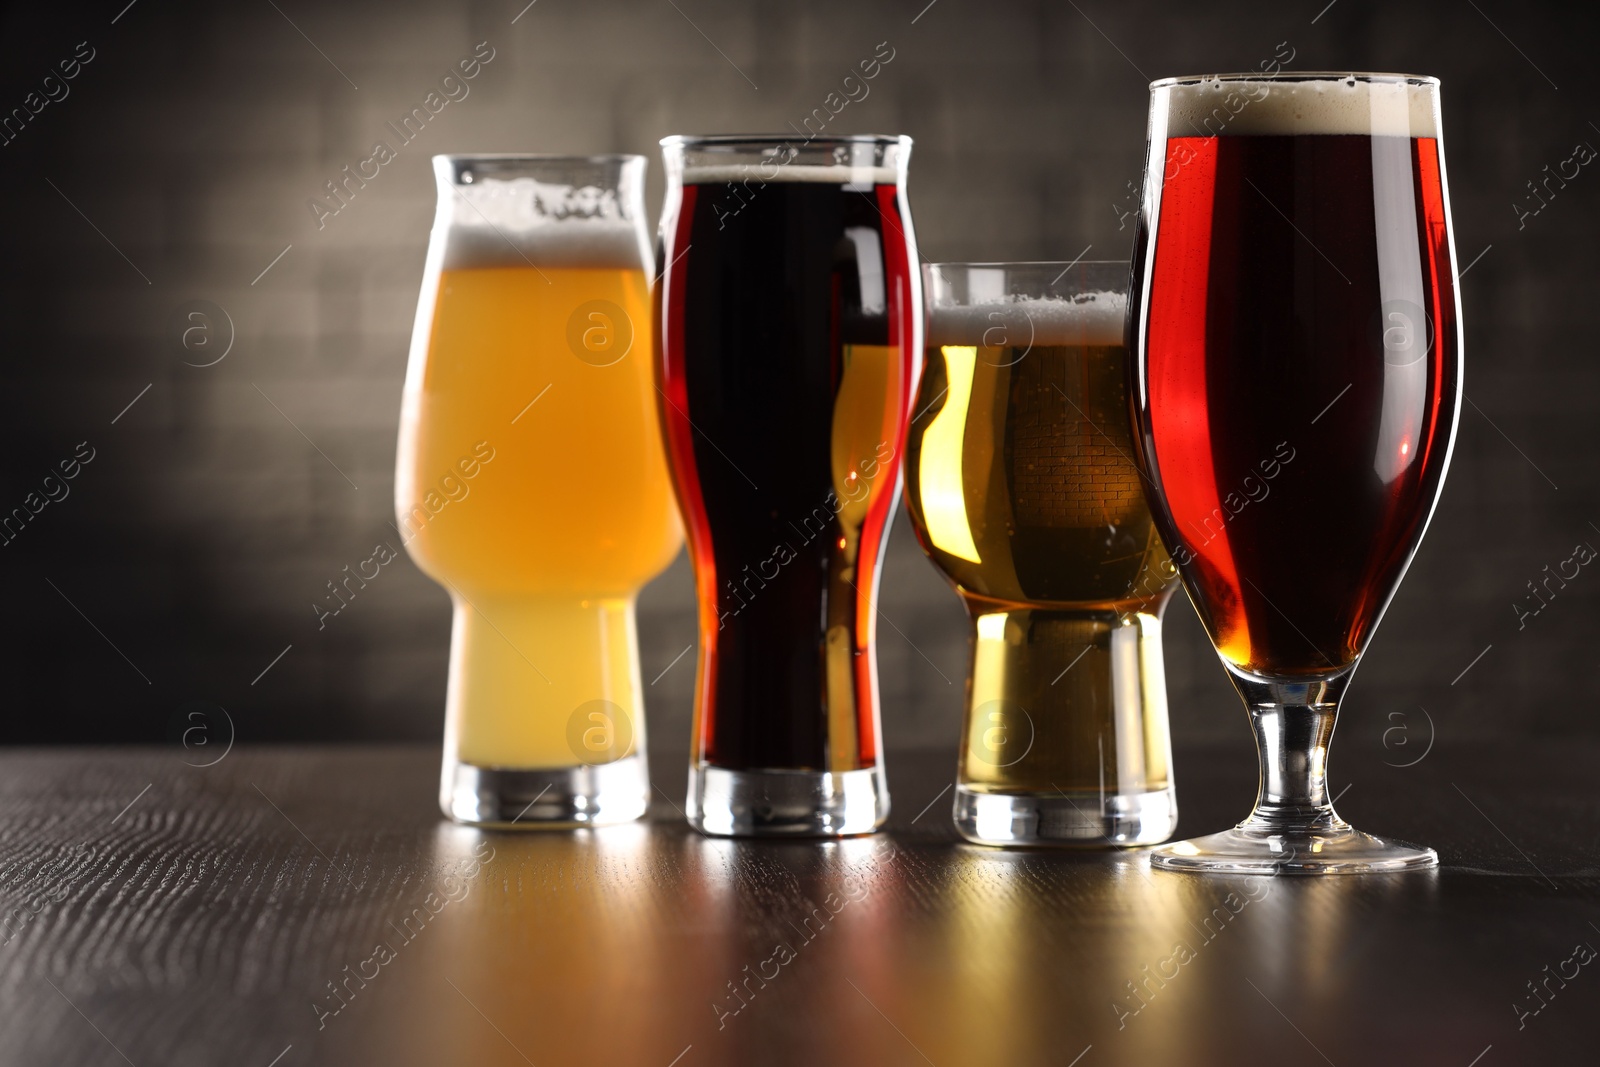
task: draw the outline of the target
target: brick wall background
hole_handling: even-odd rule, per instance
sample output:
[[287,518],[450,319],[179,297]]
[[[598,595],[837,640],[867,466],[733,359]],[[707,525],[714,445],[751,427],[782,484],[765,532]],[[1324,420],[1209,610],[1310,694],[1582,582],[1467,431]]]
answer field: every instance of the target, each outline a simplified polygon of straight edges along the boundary
[[[0,353],[0,511],[16,506],[85,441],[94,459],[0,551],[4,686],[0,741],[163,740],[198,702],[226,708],[243,740],[437,737],[449,633],[446,596],[405,561],[392,565],[320,633],[310,603],[389,531],[397,403],[433,201],[428,155],[458,150],[649,153],[652,210],[660,204],[659,136],[782,128],[806,115],[885,40],[895,57],[832,129],[913,134],[911,199],[925,259],[1119,258],[1129,251],[1150,77],[1255,67],[1289,43],[1292,69],[1420,70],[1441,76],[1468,343],[1467,395],[1454,467],[1432,531],[1369,656],[1341,731],[1344,751],[1378,752],[1383,732],[1425,706],[1442,738],[1593,731],[1590,708],[1571,697],[1593,657],[1600,579],[1584,571],[1519,628],[1514,602],[1583,540],[1598,544],[1596,302],[1600,173],[1592,165],[1536,202],[1525,185],[1600,138],[1586,85],[1598,17],[1552,3],[1228,2],[1205,4],[840,0],[654,0],[431,3],[108,2],[12,6],[0,19],[0,108],[22,107],[84,40],[93,56],[0,150]],[[966,657],[963,615],[900,521],[882,585],[881,672],[889,746],[953,744]],[[1213,735],[1247,744],[1237,705],[1189,607],[1180,597],[1169,612],[1167,669],[1179,745]],[[485,40],[494,60],[321,229],[306,204]],[[640,630],[647,681],[694,640],[691,583],[683,560],[645,593]],[[692,655],[650,688],[653,743],[686,746]],[[210,349],[184,348],[179,339],[201,301],[214,305]]]

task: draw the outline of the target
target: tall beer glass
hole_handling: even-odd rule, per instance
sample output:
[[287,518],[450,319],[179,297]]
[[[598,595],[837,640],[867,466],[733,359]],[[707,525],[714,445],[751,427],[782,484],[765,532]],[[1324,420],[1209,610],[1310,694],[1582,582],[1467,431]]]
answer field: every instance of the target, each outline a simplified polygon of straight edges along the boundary
[[1361,834],[1337,816],[1327,794],[1326,758],[1338,704],[1427,527],[1450,462],[1461,386],[1459,313],[1436,79],[1396,75],[1301,74],[1268,78],[1250,75],[1173,79],[1152,85],[1149,155],[1135,266],[1136,401],[1145,471],[1159,490],[1156,520],[1196,608],[1251,716],[1262,766],[1256,811],[1234,830],[1157,849],[1152,863],[1170,869],[1315,873],[1395,870],[1436,865],[1434,851]]
[[671,561],[681,542],[656,419],[652,371],[649,248],[642,201],[643,157],[437,156],[434,160],[439,196],[405,383],[397,461],[396,504],[402,537],[418,567],[449,590],[454,606],[441,797],[444,813],[462,822],[523,826],[593,825],[637,818],[649,798],[634,610],[636,592]]
[[1125,344],[1128,262],[937,264],[925,266],[926,359],[906,449],[907,504],[914,528],[927,555],[953,584],[972,620],[972,663],[954,809],[955,826],[967,839],[984,844],[1141,844],[1165,840],[1176,823],[1159,619],[1177,584],[1177,575],[1152,525],[1135,462],[1127,395],[1128,359]]
[[692,826],[711,834],[857,834],[877,829],[889,812],[880,740],[874,637],[878,576],[898,490],[899,454],[921,347],[920,277],[904,189],[910,138],[854,137],[810,140],[670,137],[663,141],[669,185],[661,226],[660,412],[695,570],[700,608],[700,653],[687,813]]

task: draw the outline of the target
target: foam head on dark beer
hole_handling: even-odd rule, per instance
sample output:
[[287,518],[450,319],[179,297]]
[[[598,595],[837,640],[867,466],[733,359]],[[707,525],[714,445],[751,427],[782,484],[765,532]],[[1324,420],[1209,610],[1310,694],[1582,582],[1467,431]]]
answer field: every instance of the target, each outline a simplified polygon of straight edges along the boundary
[[1435,84],[1404,81],[1368,81],[1333,76],[1311,80],[1210,78],[1158,87],[1158,99],[1165,95],[1166,137],[1225,135],[1344,135],[1434,137],[1437,130],[1437,93]]
[[828,165],[770,162],[755,164],[700,164],[684,166],[683,184],[704,185],[730,183],[740,187],[758,187],[765,182],[786,182],[829,184],[869,190],[876,185],[894,185],[899,178],[894,167],[871,165]]

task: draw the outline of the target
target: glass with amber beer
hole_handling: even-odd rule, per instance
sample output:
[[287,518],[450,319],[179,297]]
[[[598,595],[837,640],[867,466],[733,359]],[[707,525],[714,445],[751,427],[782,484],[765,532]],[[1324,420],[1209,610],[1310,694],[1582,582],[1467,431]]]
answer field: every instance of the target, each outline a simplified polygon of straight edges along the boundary
[[1311,874],[1400,870],[1436,866],[1434,850],[1359,833],[1337,815],[1327,792],[1327,757],[1339,703],[1426,530],[1449,465],[1461,396],[1462,342],[1436,79],[1403,75],[1307,73],[1272,77],[1232,75],[1171,79],[1152,84],[1147,167],[1134,270],[1133,324],[1138,370],[1135,392],[1141,461],[1155,492],[1153,510],[1165,544],[1253,724],[1262,769],[1255,811],[1234,829],[1157,849],[1151,862],[1160,869]]
[[448,590],[454,607],[441,794],[443,811],[461,822],[522,827],[586,826],[635,819],[650,799],[634,606],[639,588],[665,568],[682,545],[654,400],[648,235],[642,200],[644,157],[439,156],[434,159],[439,195],[403,395],[396,478],[396,507],[400,533],[416,565]]
[[998,845],[1131,845],[1165,840],[1176,822],[1161,641],[1161,615],[1176,586],[1176,573],[1153,527],[1134,456],[1127,398],[1126,322],[1128,263],[1124,262],[932,264],[925,267],[926,358],[906,455],[907,507],[922,548],[955,588],[970,616],[972,659],[954,808],[956,828],[971,841]]

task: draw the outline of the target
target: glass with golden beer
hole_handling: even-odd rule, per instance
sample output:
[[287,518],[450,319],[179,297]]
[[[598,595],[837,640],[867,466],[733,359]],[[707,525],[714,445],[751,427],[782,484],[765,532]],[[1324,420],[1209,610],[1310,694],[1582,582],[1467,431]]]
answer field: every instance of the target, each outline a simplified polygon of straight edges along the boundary
[[973,657],[954,811],[957,828],[970,841],[998,845],[1151,843],[1169,837],[1176,823],[1161,643],[1161,615],[1176,586],[1176,572],[1155,532],[1135,462],[1127,398],[1127,263],[936,264],[925,266],[926,360],[906,453],[907,503],[916,534],[931,560],[953,584],[971,616]]
[[682,541],[660,441],[653,387],[649,252],[642,199],[643,157],[437,156],[434,162],[440,198],[419,302],[402,407],[396,478],[396,508],[402,537],[414,562],[449,591],[454,607],[441,796],[444,813],[461,822],[524,826],[593,825],[634,819],[645,811],[649,794],[634,609],[637,590],[668,565]]

